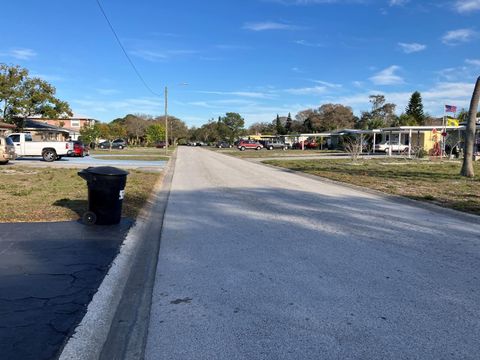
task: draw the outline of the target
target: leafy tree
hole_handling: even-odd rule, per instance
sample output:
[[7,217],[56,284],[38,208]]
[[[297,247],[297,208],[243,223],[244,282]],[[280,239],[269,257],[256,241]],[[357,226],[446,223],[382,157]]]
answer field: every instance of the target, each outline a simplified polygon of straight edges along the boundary
[[221,140],[218,130],[218,124],[212,118],[208,123],[201,126],[196,132],[196,138],[208,143],[211,142],[215,142]]
[[[405,111],[406,114],[415,120],[415,123],[411,125],[422,125],[424,124],[425,116],[423,109],[423,105],[421,96],[420,92],[416,91],[411,95],[411,96],[407,107]],[[412,123],[411,119],[409,122]]]
[[391,124],[391,126],[395,127],[400,126],[415,126],[419,124],[417,120],[418,119],[413,116],[405,113],[400,115],[400,116],[395,118]]
[[145,133],[151,119],[151,116],[147,115],[135,114],[137,115],[127,114],[123,119],[122,124],[125,128],[129,142],[135,145],[139,145],[145,137]]
[[147,142],[149,145],[153,145],[158,142],[161,141],[165,141],[165,128],[163,125],[156,123],[157,124],[152,124],[147,127],[146,132],[146,138]]
[[273,124],[269,122],[259,122],[252,124],[248,129],[248,133],[251,134],[271,134],[274,132],[275,128]]
[[110,128],[109,134],[110,136],[110,140],[113,140],[119,138],[125,138],[127,134],[125,127],[120,124],[116,123],[112,123],[108,125]]
[[392,125],[396,121],[396,117],[395,112],[396,105],[392,103],[386,103],[385,95],[370,95],[369,98],[372,105],[372,109],[368,112],[364,111],[356,124],[356,128],[363,129],[371,129],[374,124],[376,128],[380,128]]
[[95,143],[100,135],[99,125],[97,122],[94,126],[90,126],[86,124],[80,129],[80,133],[82,141],[86,144],[90,144]]
[[28,70],[17,66],[9,66],[5,64],[0,64],[0,102],[2,106],[3,117],[7,122],[16,123],[18,127],[23,127],[23,121],[26,116],[39,115],[50,118],[64,117],[73,115],[68,103],[55,97],[56,89],[46,81],[36,77],[30,78],[28,75]]
[[345,128],[352,128],[355,123],[355,117],[351,108],[340,104],[325,104],[317,109],[310,109],[302,111],[297,114],[297,119],[303,119],[303,127],[306,132],[319,132],[342,129]]
[[98,134],[99,138],[107,140],[111,139],[110,125],[103,123],[99,123],[98,125],[97,123]]
[[[465,109],[462,108],[458,115],[457,114],[457,119],[461,122],[466,122],[468,120],[469,112]],[[476,113],[477,118],[480,117],[480,111]]]
[[232,144],[240,135],[244,129],[245,122],[244,121],[240,114],[232,112],[228,112],[225,116],[221,118],[221,122],[226,126],[227,130],[227,137]]
[[340,104],[324,104],[316,111],[317,117],[316,116],[317,123],[315,124],[317,131],[325,131],[342,129],[347,128],[352,128],[354,124],[355,117],[351,108]]

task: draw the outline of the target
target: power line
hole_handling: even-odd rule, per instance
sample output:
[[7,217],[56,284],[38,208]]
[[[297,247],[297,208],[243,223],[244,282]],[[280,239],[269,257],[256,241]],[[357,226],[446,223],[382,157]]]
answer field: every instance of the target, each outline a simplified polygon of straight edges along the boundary
[[154,95],[159,97],[163,96],[158,94],[154,91],[153,91],[142,76],[132,60],[125,49],[116,32],[107,15],[102,6],[100,2],[100,0],[96,0],[97,4],[107,23],[115,37],[116,40],[123,52],[128,61],[136,74],[147,90]]

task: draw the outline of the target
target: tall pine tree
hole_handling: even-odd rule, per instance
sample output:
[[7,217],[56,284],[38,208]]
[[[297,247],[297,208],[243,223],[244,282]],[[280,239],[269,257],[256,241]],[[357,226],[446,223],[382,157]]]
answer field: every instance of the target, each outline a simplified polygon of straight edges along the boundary
[[425,117],[423,109],[423,105],[421,96],[420,92],[416,91],[411,95],[411,97],[409,103],[406,109],[406,114],[414,118],[417,124],[419,125],[423,125],[425,120]]
[[289,111],[288,116],[286,122],[285,129],[285,133],[287,134],[291,133],[292,127],[292,121],[291,114]]
[[281,122],[279,115],[277,113],[276,122],[276,131],[277,135],[283,135],[285,131],[284,127]]

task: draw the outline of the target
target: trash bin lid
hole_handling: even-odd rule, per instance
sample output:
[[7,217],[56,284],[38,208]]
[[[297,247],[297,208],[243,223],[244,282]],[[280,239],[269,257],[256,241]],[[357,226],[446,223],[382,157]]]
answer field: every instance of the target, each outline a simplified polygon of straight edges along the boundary
[[126,171],[115,167],[106,166],[103,166],[99,167],[90,167],[84,170],[87,172],[98,175],[113,176],[125,176],[129,174],[130,173]]

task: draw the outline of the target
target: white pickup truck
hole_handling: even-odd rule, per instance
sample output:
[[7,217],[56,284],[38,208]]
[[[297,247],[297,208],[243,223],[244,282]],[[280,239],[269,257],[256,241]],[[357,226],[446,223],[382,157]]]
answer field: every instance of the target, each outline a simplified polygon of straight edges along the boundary
[[13,141],[17,157],[36,157],[41,156],[45,161],[50,162],[58,160],[63,156],[67,155],[72,145],[68,142],[56,141],[50,141],[46,142],[42,141],[33,141],[31,133],[14,133],[7,136]]

